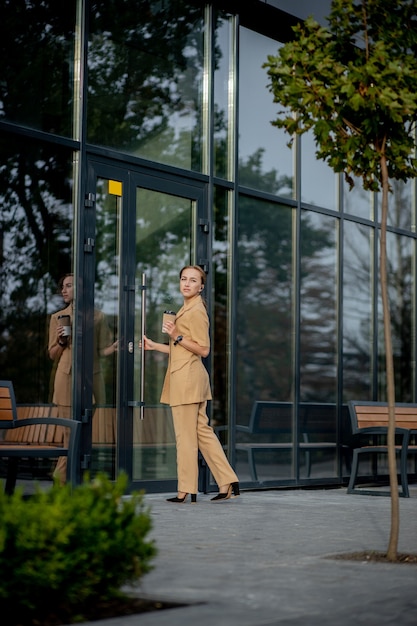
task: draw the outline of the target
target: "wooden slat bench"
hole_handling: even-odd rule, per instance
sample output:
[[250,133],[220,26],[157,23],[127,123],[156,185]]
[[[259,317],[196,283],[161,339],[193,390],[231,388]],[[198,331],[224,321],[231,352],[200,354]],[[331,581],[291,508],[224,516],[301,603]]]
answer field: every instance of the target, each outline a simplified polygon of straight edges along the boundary
[[[388,403],[357,401],[348,402],[353,435],[355,440],[353,454],[352,468],[347,491],[350,494],[377,495],[389,495],[391,491],[359,488],[355,487],[358,476],[360,458],[365,455],[372,455],[377,463],[377,455],[383,454],[387,456],[388,448],[387,444],[388,422]],[[415,437],[417,433],[417,404],[399,403],[395,405],[396,427],[396,452],[399,459],[399,470],[401,490],[399,496],[409,497],[408,477],[407,466],[409,454],[417,452],[417,445],[415,445]]]
[[[248,461],[252,480],[257,482],[258,478],[255,459],[255,453],[275,450],[293,450],[293,403],[287,402],[263,401],[254,401],[248,425],[236,425],[237,433],[244,433],[249,436],[250,441],[237,441],[236,450],[246,452],[248,456]],[[299,403],[298,418],[300,426],[299,450],[305,453],[307,472],[307,477],[310,477],[311,469],[311,452],[316,451],[337,450],[336,404],[328,403]],[[256,436],[268,437],[269,441],[256,441]],[[341,449],[345,451],[346,446]]]
[[[39,425],[36,426],[32,425],[19,428],[10,429],[4,432],[3,442],[33,444],[44,443],[44,429]],[[17,420],[30,419],[41,417],[45,418],[58,417],[58,408],[52,404],[38,404],[34,405],[24,404],[16,404]],[[56,425],[48,425],[47,444],[63,444],[64,436],[64,430],[62,426]]]
[[[4,436],[0,442],[0,458],[8,458],[7,475],[5,489],[6,493],[11,494],[15,490],[19,459],[53,459],[63,456],[68,456],[67,471],[67,481],[75,485],[77,471],[76,458],[79,448],[79,442],[81,422],[70,419],[58,418],[51,415],[53,411],[52,407],[49,415],[40,415],[38,410],[33,417],[19,418],[12,381],[0,381],[0,429],[4,430]],[[64,446],[63,439],[63,428],[69,429],[68,446]],[[22,407],[22,414],[34,414],[29,409],[25,412]]]

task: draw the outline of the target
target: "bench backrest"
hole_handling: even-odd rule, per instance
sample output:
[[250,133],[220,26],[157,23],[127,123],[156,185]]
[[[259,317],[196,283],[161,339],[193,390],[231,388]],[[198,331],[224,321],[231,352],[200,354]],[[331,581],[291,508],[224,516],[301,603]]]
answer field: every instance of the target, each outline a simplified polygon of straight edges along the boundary
[[40,423],[28,425],[20,428],[14,428],[18,425],[19,420],[31,418],[57,417],[57,409],[53,404],[41,405],[16,405],[15,395],[13,385],[11,381],[0,381],[0,429],[6,429],[2,438],[2,442],[15,443],[20,443],[62,445],[64,438],[64,429],[61,425]]
[[337,426],[337,405],[334,403],[300,403],[299,408],[299,417],[300,431],[310,435],[314,434],[321,435],[325,434],[329,435],[334,439],[336,438]]
[[[353,434],[364,428],[387,427],[389,419],[388,412],[388,404],[381,402],[350,401],[348,402]],[[396,427],[400,428],[413,429],[417,429],[417,404],[405,403],[397,403],[395,406],[395,413]]]
[[64,438],[64,431],[61,426],[52,424],[48,425],[44,424],[33,424],[19,428],[12,427],[18,425],[20,420],[25,419],[58,417],[57,407],[51,404],[29,405],[24,404],[15,406],[17,419],[5,434],[2,441],[11,443],[50,444],[55,444],[62,445]]
[[[22,419],[33,418],[58,417],[58,407],[52,404],[40,404],[36,405],[24,404],[16,405],[13,385],[8,381],[0,381],[0,428],[5,429],[2,441],[10,443],[24,443],[37,444],[44,443],[62,445],[64,438],[64,429],[58,425],[34,424],[17,429],[13,427]],[[151,406],[145,408],[145,420],[140,420],[138,415],[134,414],[134,442],[145,444],[160,444],[175,443],[175,438],[172,421],[168,407],[159,406],[155,407]],[[106,444],[114,445],[116,441],[117,419],[117,409],[112,406],[97,405],[94,410],[92,422],[92,444]]]
[[[284,435],[291,436],[293,425],[293,403],[289,402],[261,401],[256,401],[253,405],[247,431],[253,434]],[[334,403],[304,403],[299,403],[298,412],[298,420],[301,433],[321,435],[325,434],[335,439],[337,431],[337,405]],[[347,417],[347,407],[343,404],[342,411],[342,416]]]
[[248,429],[251,434],[277,434],[290,433],[292,429],[292,418],[293,404],[288,402],[262,401],[255,401],[253,405],[248,425]]
[[0,429],[6,429],[13,428],[14,423],[17,419],[16,404],[14,390],[11,381],[0,381]]

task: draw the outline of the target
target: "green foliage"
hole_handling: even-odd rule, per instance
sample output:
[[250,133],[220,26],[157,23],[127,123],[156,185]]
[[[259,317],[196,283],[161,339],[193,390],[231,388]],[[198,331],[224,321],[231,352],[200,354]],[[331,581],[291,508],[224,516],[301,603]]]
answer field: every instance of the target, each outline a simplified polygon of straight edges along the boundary
[[294,28],[295,38],[279,49],[277,57],[269,56],[266,64],[274,100],[287,107],[272,124],[288,131],[292,136],[312,130],[317,146],[317,157],[323,159],[337,172],[344,172],[349,185],[353,185],[353,175],[362,178],[364,189],[375,190],[382,188],[381,157],[386,160],[390,178],[404,181],[417,175],[417,162],[414,155],[417,102],[416,78],[417,74],[417,20],[415,0],[333,0],[328,29],[321,26],[311,18]]
[[122,498],[127,486],[127,477],[123,473],[114,484],[104,475],[99,475],[91,483],[86,478],[83,484],[74,488],[56,485],[48,491],[37,490],[33,497],[25,500],[19,490],[9,497],[0,490],[0,567],[2,574],[0,582],[0,605],[3,615],[17,612],[23,616],[40,616],[63,610],[71,615],[100,600],[108,600],[121,595],[120,589],[122,585],[134,582],[151,569],[150,561],[157,554],[153,541],[144,540],[151,527],[149,511],[144,508],[142,494],[137,493],[126,499]]

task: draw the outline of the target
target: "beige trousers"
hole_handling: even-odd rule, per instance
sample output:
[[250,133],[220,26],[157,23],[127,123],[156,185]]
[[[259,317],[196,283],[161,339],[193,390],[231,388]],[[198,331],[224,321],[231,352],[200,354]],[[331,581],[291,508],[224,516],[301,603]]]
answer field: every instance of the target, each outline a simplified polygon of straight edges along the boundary
[[216,482],[219,487],[238,481],[238,477],[230,465],[224,452],[221,444],[213,429],[209,424],[206,411],[207,401],[200,403],[183,405],[171,407],[176,439],[178,492],[197,493],[198,489],[198,449],[201,452]]

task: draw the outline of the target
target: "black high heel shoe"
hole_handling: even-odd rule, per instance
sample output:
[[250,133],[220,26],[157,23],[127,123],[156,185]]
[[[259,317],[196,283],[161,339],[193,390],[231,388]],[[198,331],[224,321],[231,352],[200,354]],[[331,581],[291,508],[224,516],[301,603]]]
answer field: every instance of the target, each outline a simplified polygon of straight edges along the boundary
[[233,482],[235,483],[231,483],[228,487],[228,489],[226,492],[217,494],[216,496],[211,499],[211,501],[220,501],[224,500],[229,499],[232,497],[232,493],[233,493],[233,497],[236,497],[240,495],[239,483],[237,482]]
[[[185,503],[187,498],[189,494],[187,493],[186,492],[183,498],[179,498],[178,496],[170,498],[167,498],[168,503],[169,502],[176,503]],[[197,499],[197,494],[191,494],[191,503],[196,503]]]

